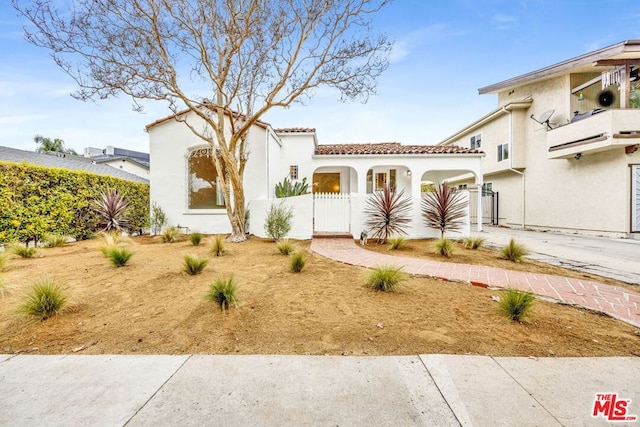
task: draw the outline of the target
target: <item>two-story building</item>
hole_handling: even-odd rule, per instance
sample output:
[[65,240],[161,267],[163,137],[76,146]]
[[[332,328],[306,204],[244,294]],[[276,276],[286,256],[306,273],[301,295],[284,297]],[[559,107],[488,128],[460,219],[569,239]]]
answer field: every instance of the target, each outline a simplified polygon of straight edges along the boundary
[[[498,223],[502,225],[585,233],[640,237],[640,105],[640,40],[629,40],[479,89],[479,94],[496,94],[499,100],[497,108],[438,144],[455,145],[486,151],[483,182],[485,190],[498,193]],[[463,188],[473,186],[473,180],[466,175],[448,181]]]

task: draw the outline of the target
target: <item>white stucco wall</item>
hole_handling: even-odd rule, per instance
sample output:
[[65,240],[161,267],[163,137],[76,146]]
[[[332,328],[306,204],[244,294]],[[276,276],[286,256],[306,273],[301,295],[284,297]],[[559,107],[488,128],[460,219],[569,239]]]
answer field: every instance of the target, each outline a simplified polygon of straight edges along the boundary
[[[523,219],[526,227],[592,234],[609,234],[623,236],[630,231],[631,213],[630,165],[640,163],[640,152],[626,155],[622,146],[608,151],[593,154],[585,153],[581,159],[547,159],[547,127],[535,122],[530,116],[538,117],[547,110],[556,109],[551,121],[554,127],[567,123],[572,116],[570,101],[570,80],[565,75],[506,90],[498,96],[500,106],[532,97],[533,103],[528,109],[513,111],[513,139],[511,151],[514,168],[524,167],[524,187],[521,176],[516,173],[497,169],[495,164],[496,150],[495,146],[508,132],[509,125],[507,113],[493,122],[462,136],[457,144],[462,146],[468,135],[483,132],[483,149],[487,152],[484,181],[493,183],[493,190],[500,193],[500,224],[522,226]],[[523,196],[525,201],[523,210]]]
[[[206,147],[206,143],[191,132],[184,123],[169,120],[149,128],[150,153],[151,163],[149,178],[150,182],[150,200],[160,205],[167,215],[168,225],[177,225],[189,227],[190,231],[220,234],[232,231],[225,209],[188,209],[188,194],[187,157],[191,148]],[[245,197],[247,201],[267,197],[266,173],[266,147],[268,135],[264,127],[254,126],[250,131],[247,142],[249,155],[244,177],[245,187]],[[189,119],[195,126],[204,127],[204,122],[190,114]]]
[[291,209],[293,216],[291,223],[292,227],[286,237],[301,240],[306,240],[311,238],[313,234],[313,196],[310,194],[306,195],[277,199],[268,199],[252,200],[250,203],[251,214],[250,221],[250,233],[258,237],[269,238],[264,228],[268,212],[272,204],[281,204]]

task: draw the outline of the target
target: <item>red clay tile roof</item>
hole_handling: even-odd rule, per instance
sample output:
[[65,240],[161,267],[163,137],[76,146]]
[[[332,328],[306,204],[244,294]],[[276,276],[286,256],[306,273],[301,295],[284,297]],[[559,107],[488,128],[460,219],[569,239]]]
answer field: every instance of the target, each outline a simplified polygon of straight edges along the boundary
[[453,145],[447,146],[421,145],[403,145],[396,142],[390,143],[349,144],[325,145],[318,145],[315,151],[315,155],[378,155],[401,154],[480,154],[484,152],[476,149],[469,149]]
[[288,128],[282,128],[275,129],[273,130],[277,133],[313,133],[317,130],[315,128],[295,127],[292,127]]

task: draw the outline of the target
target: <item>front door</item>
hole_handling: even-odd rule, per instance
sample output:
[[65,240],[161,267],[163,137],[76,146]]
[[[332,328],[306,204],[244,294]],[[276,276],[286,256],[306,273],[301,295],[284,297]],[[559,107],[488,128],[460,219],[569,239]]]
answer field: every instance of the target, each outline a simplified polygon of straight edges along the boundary
[[640,165],[635,165],[631,167],[632,185],[632,199],[631,220],[632,218],[631,231],[634,232],[640,232]]

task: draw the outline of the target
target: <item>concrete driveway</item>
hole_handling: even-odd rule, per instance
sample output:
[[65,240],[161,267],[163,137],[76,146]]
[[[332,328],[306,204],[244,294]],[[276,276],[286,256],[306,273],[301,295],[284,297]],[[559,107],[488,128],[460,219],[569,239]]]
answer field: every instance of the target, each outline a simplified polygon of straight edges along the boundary
[[554,265],[616,279],[628,283],[640,285],[640,240],[585,236],[583,235],[532,231],[486,226],[483,232],[473,234],[486,238],[486,245],[492,247],[501,247],[507,244],[512,237],[526,246],[530,253],[529,258]]

